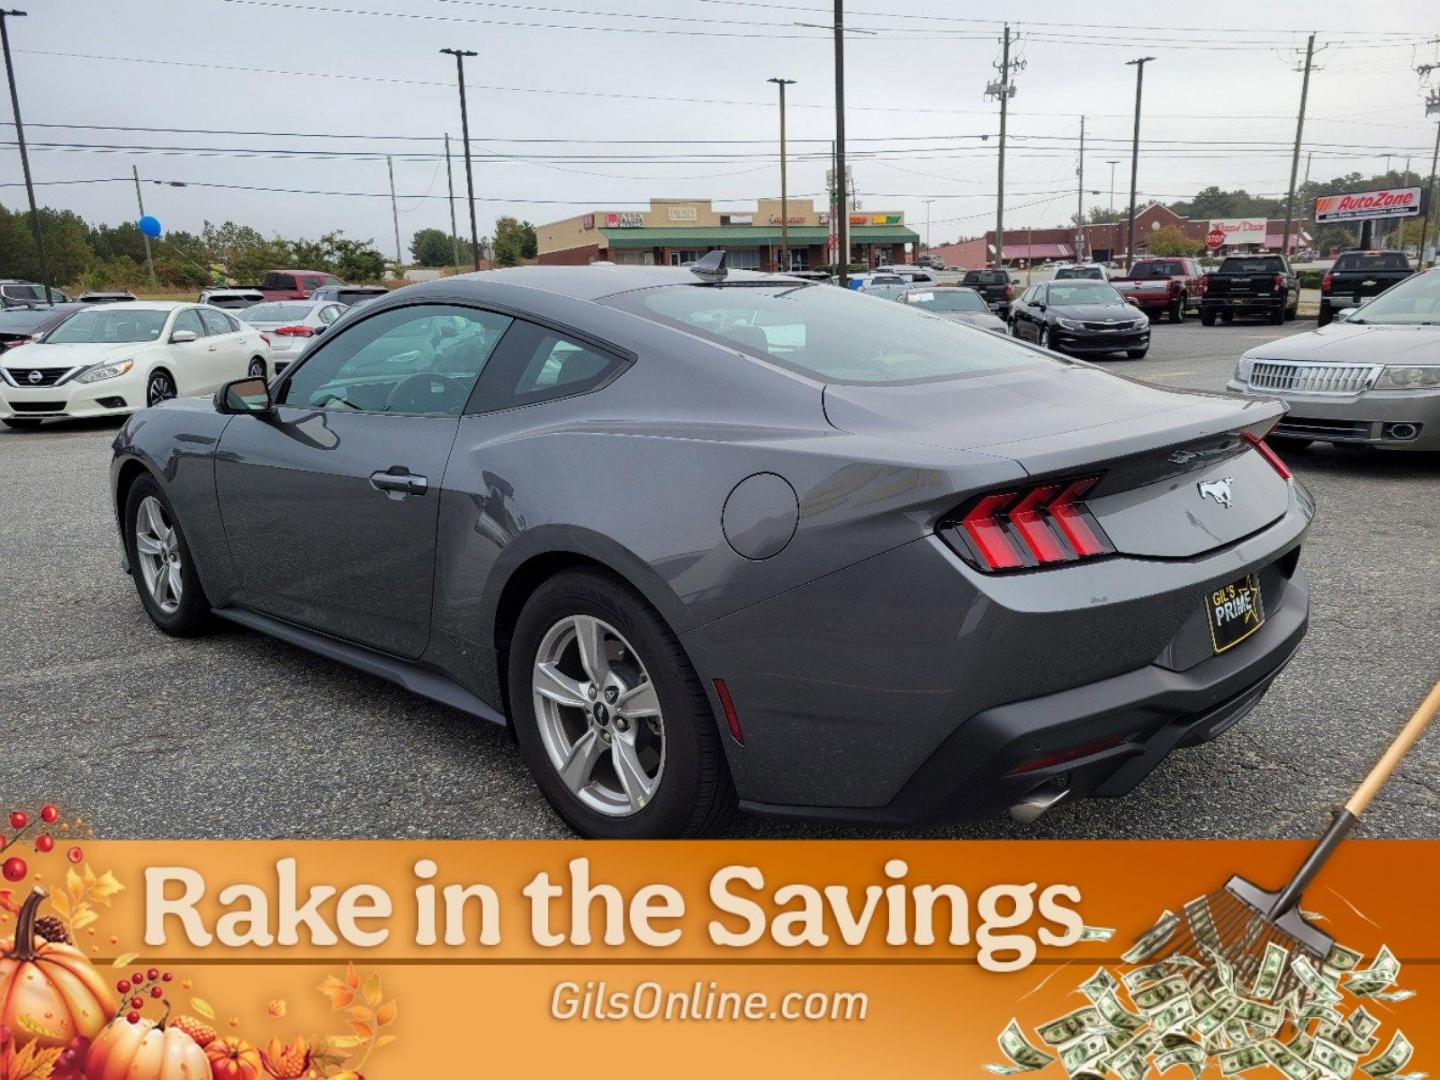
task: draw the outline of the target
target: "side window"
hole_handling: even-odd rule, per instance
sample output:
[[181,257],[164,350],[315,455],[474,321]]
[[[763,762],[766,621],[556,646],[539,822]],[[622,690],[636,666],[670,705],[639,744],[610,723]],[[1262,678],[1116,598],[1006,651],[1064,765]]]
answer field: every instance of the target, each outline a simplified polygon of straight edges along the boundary
[[191,308],[180,312],[175,321],[172,331],[191,331],[198,337],[206,337],[206,331],[201,321],[199,310]]
[[625,366],[626,361],[612,354],[532,324],[522,322],[517,324],[496,361],[486,372],[471,412],[488,412],[582,394],[603,384]]
[[441,416],[460,416],[481,372],[512,320],[507,316],[455,306],[433,304],[393,309],[351,325],[313,350],[281,389],[279,403],[293,406],[352,411]]
[[225,335],[234,332],[232,325],[225,315],[217,309],[202,309],[199,313],[208,335],[213,336]]
[[322,323],[326,325],[333,323],[340,313],[340,308],[331,304],[321,309],[319,313],[319,317]]

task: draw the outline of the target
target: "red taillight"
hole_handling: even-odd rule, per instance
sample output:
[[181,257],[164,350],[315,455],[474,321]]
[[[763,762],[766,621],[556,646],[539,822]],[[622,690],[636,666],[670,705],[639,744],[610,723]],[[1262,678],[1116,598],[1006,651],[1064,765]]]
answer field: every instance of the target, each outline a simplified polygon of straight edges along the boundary
[[1273,287],[1276,291],[1283,292],[1286,290],[1286,277],[1282,274],[1275,274],[1273,281]]
[[982,570],[999,571],[1043,566],[1113,553],[1113,548],[1081,499],[1098,481],[1099,477],[1087,477],[1076,480],[1038,485],[1033,488],[991,493],[980,497],[958,522],[973,560]]
[[314,331],[311,327],[300,325],[289,326],[276,328],[269,332],[281,336],[295,336],[304,337],[313,336]]
[[1327,271],[1323,276],[1321,282],[1321,288],[1322,292],[1330,292],[1333,282],[1333,272]]
[[1243,437],[1275,470],[1282,478],[1288,481],[1293,477],[1291,471],[1270,445],[1261,437],[1248,433],[1243,433]]
[[1028,760],[1010,770],[1006,775],[1011,776],[1020,775],[1045,769],[1093,755],[1120,745],[1125,740],[1123,736],[1116,736],[1111,738]]
[[744,738],[739,719],[727,687],[723,679],[715,678],[713,683],[724,713],[730,733],[737,743],[744,744]]
[[1013,297],[1013,290],[1011,285],[1007,284],[1004,290],[1004,299],[1009,302]]

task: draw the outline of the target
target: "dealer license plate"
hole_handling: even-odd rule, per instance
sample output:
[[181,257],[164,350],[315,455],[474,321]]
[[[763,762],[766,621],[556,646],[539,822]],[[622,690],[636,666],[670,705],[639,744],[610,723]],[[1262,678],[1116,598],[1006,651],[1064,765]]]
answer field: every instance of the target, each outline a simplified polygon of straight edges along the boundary
[[1235,646],[1261,628],[1265,620],[1262,594],[1257,574],[1250,574],[1232,583],[1213,590],[1206,600],[1207,615],[1214,653],[1222,653]]

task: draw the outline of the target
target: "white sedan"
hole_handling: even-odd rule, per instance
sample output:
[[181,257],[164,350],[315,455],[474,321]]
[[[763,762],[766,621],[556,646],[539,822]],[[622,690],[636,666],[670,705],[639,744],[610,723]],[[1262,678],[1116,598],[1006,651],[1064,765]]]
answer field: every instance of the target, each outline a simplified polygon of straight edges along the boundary
[[248,376],[270,378],[275,372],[270,348],[260,333],[221,310],[205,306],[167,302],[123,302],[80,310],[33,342],[7,350],[0,365],[0,423],[13,428],[34,428],[44,419],[130,414],[169,398],[212,393],[228,381]]
[[265,302],[244,310],[242,317],[246,325],[259,330],[270,344],[276,373],[281,373],[302,354],[315,336],[322,334],[345,310],[344,306],[334,301],[316,302],[309,300]]

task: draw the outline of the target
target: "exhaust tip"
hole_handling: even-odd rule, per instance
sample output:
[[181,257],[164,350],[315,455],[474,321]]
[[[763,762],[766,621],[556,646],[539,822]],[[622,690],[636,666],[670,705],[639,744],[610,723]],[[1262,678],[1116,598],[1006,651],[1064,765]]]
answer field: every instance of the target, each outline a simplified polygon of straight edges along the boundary
[[1386,425],[1384,432],[1385,437],[1398,441],[1410,441],[1417,437],[1419,433],[1418,425],[1406,422],[1400,422]]
[[1009,815],[1016,821],[1022,824],[1030,824],[1067,797],[1071,793],[1065,778],[1058,778],[1047,782],[1032,790],[1009,808]]

